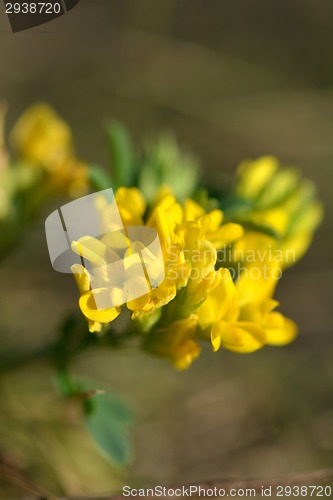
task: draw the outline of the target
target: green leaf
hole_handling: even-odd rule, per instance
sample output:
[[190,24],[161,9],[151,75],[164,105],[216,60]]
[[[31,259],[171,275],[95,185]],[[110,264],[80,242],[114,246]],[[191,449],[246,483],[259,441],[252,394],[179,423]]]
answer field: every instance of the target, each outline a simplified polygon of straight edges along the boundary
[[220,208],[224,213],[225,219],[229,221],[236,217],[242,216],[254,210],[254,201],[246,199],[233,194],[225,195],[220,198]]
[[254,202],[235,195],[220,198],[220,208],[224,214],[224,222],[232,222],[241,224],[246,231],[257,231],[278,240],[282,239],[280,235],[275,229],[268,225],[263,224],[259,224],[251,220],[251,216],[255,209]]
[[203,188],[199,188],[193,193],[192,197],[197,203],[203,207],[206,212],[210,212],[211,211],[219,208],[219,200],[215,197],[210,196],[210,195],[207,189]]
[[135,171],[134,164],[130,142],[127,131],[120,123],[113,121],[107,128],[107,137],[112,169],[112,177],[116,187],[123,186],[129,187],[134,183]]
[[89,182],[92,187],[98,191],[108,189],[113,187],[113,184],[111,176],[106,172],[103,168],[96,165],[91,165],[89,168]]
[[127,428],[132,418],[130,413],[126,406],[117,398],[108,394],[102,395],[97,394],[88,400],[89,404],[85,406],[85,417],[87,426],[93,438],[103,453],[116,464],[122,466],[127,465],[131,457],[132,453],[131,445],[127,435]]
[[75,396],[80,392],[80,388],[76,381],[71,377],[65,365],[61,366],[58,366],[55,375],[55,383],[58,390],[60,394],[64,397],[71,397]]
[[161,186],[166,186],[170,188],[178,201],[182,201],[193,194],[198,182],[199,172],[199,166],[197,160],[190,154],[180,148],[178,143],[173,135],[165,134],[145,144],[143,155],[139,163],[138,180],[138,186],[146,198],[149,202],[153,201],[157,192]]
[[280,235],[275,229],[270,226],[256,223],[251,221],[245,221],[239,220],[241,221],[238,221],[243,227],[246,231],[254,231],[262,233],[275,239],[278,241],[282,239]]

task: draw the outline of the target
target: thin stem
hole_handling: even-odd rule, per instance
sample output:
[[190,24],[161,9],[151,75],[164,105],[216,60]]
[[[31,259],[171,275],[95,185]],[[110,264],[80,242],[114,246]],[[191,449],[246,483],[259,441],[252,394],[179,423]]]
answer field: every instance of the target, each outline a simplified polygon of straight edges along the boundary
[[13,466],[6,463],[0,463],[0,477],[6,480],[9,484],[13,485],[30,494],[31,494],[40,499],[57,500],[56,496],[40,487],[31,482],[28,478],[25,477],[24,473],[17,468]]
[[61,366],[65,365],[74,357],[91,347],[105,347],[116,348],[121,345],[126,341],[133,339],[136,335],[136,331],[132,328],[120,335],[116,335],[111,331],[106,331],[104,335],[98,336],[89,332],[81,326],[77,329],[76,319],[70,316],[61,328],[59,337],[51,343],[28,352],[10,350],[6,352],[0,352],[0,373],[5,373],[37,361],[48,361],[52,363],[56,366]]
[[14,355],[12,350],[6,353],[2,352],[0,359],[0,373],[5,373],[24,366],[33,362],[40,360],[45,360],[50,359],[55,348],[56,343],[53,343],[48,345],[40,347],[36,350],[25,352],[16,352]]

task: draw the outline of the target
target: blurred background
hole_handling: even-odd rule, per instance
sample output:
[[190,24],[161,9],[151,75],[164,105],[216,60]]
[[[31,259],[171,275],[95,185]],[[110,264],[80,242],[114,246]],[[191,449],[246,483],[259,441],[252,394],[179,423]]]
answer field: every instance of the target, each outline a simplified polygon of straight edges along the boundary
[[[46,365],[37,363],[1,376],[0,421],[0,454],[23,468],[34,482],[61,495],[103,494],[125,483],[152,485],[233,477],[262,477],[333,466],[333,333],[332,329],[333,111],[333,3],[329,0],[247,0],[209,0],[82,0],[69,14],[40,27],[13,35],[3,11],[0,16],[0,100],[8,102],[8,130],[27,105],[40,100],[49,102],[71,124],[80,158],[105,165],[107,158],[102,125],[111,117],[126,124],[137,147],[144,137],[171,129],[185,148],[193,152],[201,161],[206,182],[228,184],[240,159],[274,153],[285,163],[299,166],[317,185],[325,207],[325,219],[307,256],[286,274],[277,289],[282,311],[300,325],[300,336],[294,344],[283,348],[265,348],[254,354],[243,356],[221,351],[213,355],[208,347],[187,372],[177,373],[168,363],[134,350],[114,352],[88,352],[77,359],[73,370],[78,376],[92,380],[125,399],[136,414],[136,423],[132,430],[135,452],[130,472],[117,470],[99,455],[74,409],[55,394],[53,378]],[[42,217],[24,237],[21,246],[0,267],[0,349],[18,348],[30,349],[49,342],[54,337],[62,317],[76,307],[77,290],[71,277],[55,273],[49,264]],[[19,491],[0,481],[0,498],[19,496]]]

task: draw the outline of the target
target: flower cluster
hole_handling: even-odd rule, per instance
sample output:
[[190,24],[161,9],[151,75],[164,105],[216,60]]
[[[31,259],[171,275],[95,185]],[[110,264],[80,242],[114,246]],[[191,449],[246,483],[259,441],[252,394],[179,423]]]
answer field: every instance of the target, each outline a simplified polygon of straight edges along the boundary
[[[29,215],[56,193],[78,197],[92,189],[99,191],[116,186],[115,198],[124,227],[135,226],[153,228],[158,234],[162,249],[165,277],[158,287],[129,300],[123,281],[112,285],[107,270],[112,228],[111,205],[102,195],[96,198],[103,227],[109,228],[101,239],[92,238],[89,234],[72,243],[72,249],[92,265],[101,269],[98,290],[93,285],[93,275],[83,264],[75,264],[72,269],[80,291],[79,306],[89,325],[90,333],[100,334],[125,311],[129,311],[131,324],[127,329],[135,332],[145,350],[168,359],[179,369],[187,368],[199,354],[204,341],[210,342],[214,351],[221,347],[239,353],[248,353],[267,345],[282,345],[291,342],[297,334],[296,324],[276,310],[278,302],[272,297],[283,270],[292,265],[306,252],[322,216],[322,207],[316,199],[313,183],[303,179],[295,168],[282,168],[276,158],[268,156],[242,163],[237,170],[236,183],[229,195],[218,195],[214,200],[197,187],[198,167],[195,159],[180,150],[174,138],[167,136],[147,145],[140,159],[133,156],[125,128],[114,123],[107,133],[113,169],[112,173],[95,166],[89,166],[76,159],[71,132],[67,124],[46,103],[30,107],[19,119],[10,135],[15,161],[11,160],[5,145],[3,130],[4,111],[0,109],[0,250],[19,234]],[[96,295],[109,296],[113,307],[97,308]],[[126,252],[126,238],[119,242],[119,251]],[[140,249],[141,241],[133,241],[133,248]],[[154,274],[154,263],[152,259],[150,272]]]
[[[241,224],[231,221],[223,223],[224,213],[218,209],[208,211],[193,199],[188,198],[181,205],[167,187],[161,190],[151,205],[147,206],[144,198],[138,188],[122,188],[117,189],[115,196],[124,225],[145,225],[157,230],[162,245],[165,267],[165,278],[159,287],[145,295],[122,306],[101,310],[97,308],[92,290],[89,272],[82,265],[74,265],[73,269],[80,291],[79,303],[81,310],[88,320],[91,332],[99,332],[105,324],[112,322],[125,309],[129,309],[136,330],[140,335],[144,349],[171,360],[178,369],[187,368],[200,353],[202,341],[210,341],[215,352],[221,347],[239,353],[253,352],[265,345],[282,345],[291,342],[297,334],[296,324],[276,310],[278,302],[272,298],[284,262],[270,258],[270,252],[263,259],[258,253],[258,258],[244,263],[246,267],[233,279],[230,266],[236,262],[219,262],[219,251],[231,246],[232,252],[251,243],[254,248],[265,250],[273,238],[258,231],[247,231]],[[98,255],[99,265],[103,265],[103,258],[107,253],[107,242],[90,239],[91,255]],[[106,200],[101,209],[101,217],[107,218],[108,206]],[[73,243],[73,250],[81,254],[79,241]],[[105,273],[104,291],[108,293],[108,277]],[[254,268],[258,271],[254,278],[248,271]],[[122,293],[113,289],[111,293]]]

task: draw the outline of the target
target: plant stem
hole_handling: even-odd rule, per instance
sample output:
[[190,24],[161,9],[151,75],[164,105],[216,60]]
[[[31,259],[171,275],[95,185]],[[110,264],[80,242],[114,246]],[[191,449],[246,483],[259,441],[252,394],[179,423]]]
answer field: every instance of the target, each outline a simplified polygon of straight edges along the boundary
[[48,361],[54,364],[55,367],[62,367],[67,364],[74,357],[86,350],[92,347],[104,347],[117,348],[120,343],[131,339],[136,335],[135,331],[130,329],[119,336],[110,331],[106,332],[101,337],[82,329],[76,330],[75,321],[69,324],[73,318],[69,318],[64,324],[60,331],[59,337],[54,341],[48,344],[27,352],[10,350],[6,352],[0,352],[0,373],[5,373],[37,361]]
[[18,352],[13,355],[13,351],[6,353],[1,353],[0,362],[0,373],[5,373],[26,365],[27,364],[40,360],[45,360],[50,359],[54,351],[56,343],[53,343],[48,345],[44,346],[32,351],[24,352]]

